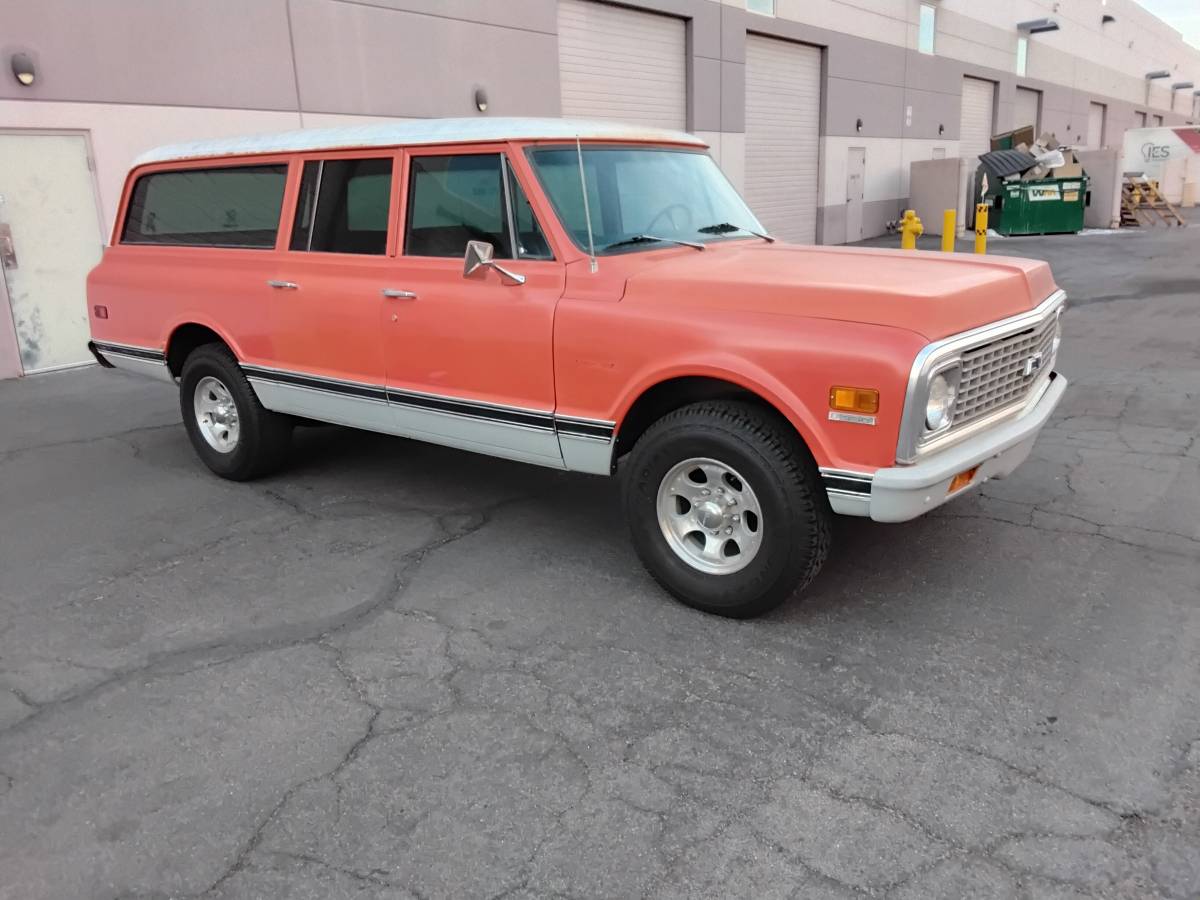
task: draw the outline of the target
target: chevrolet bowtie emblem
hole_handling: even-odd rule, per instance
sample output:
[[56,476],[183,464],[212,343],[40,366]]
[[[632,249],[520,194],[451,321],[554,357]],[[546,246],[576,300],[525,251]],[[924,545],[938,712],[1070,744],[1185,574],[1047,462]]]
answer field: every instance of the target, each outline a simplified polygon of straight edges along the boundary
[[1023,369],[1023,374],[1026,378],[1038,371],[1041,367],[1043,359],[1043,354],[1039,352],[1034,354],[1026,359]]

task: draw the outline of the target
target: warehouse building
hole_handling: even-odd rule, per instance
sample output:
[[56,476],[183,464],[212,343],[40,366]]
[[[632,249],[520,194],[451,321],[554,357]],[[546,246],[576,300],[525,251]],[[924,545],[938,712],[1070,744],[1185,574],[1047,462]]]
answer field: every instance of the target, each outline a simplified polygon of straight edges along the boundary
[[1197,121],[1200,52],[1132,0],[629,0],[620,4],[586,0],[46,0],[21,4],[5,0],[0,37],[0,249],[4,258],[0,322],[0,377],[86,362],[82,279],[108,236],[129,162],[147,147],[178,140],[395,118],[477,115],[577,116],[647,123],[697,132],[769,230],[787,240],[837,244],[880,234],[905,206],[912,160],[978,155],[996,132],[1028,124],[1082,147],[1119,146],[1126,128]]

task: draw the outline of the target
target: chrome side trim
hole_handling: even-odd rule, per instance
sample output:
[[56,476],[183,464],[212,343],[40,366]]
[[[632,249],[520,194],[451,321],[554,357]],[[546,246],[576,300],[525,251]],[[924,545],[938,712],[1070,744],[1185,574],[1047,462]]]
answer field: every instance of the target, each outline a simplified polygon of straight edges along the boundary
[[819,468],[825,488],[830,495],[837,494],[856,496],[870,496],[873,474],[825,467]]
[[870,517],[871,499],[869,495],[850,493],[834,490],[827,491],[831,509],[835,514],[862,517]]
[[165,362],[165,354],[162,350],[134,345],[128,345],[109,342],[93,341],[92,346],[98,351],[107,356],[114,354],[155,361]]
[[551,411],[505,405],[308,374],[246,363],[241,366],[266,408],[280,412],[439,443],[485,453],[596,474],[611,474],[615,437],[615,422],[556,414]]
[[102,357],[113,367],[169,383],[174,384],[175,380],[168,366],[165,353],[160,350],[132,345],[117,344],[109,342],[92,341],[91,345],[93,352]]
[[[1066,301],[1066,293],[1059,288],[1032,310],[930,343],[918,353],[910,369],[895,458],[899,464],[911,464],[923,455],[953,444],[1002,419],[1018,415],[1030,407],[1031,403],[998,411],[995,416],[980,419],[958,432],[952,429],[934,443],[920,446],[924,423],[923,404],[929,381],[937,367],[955,353],[973,346],[1004,338],[1041,322]],[[1045,392],[1043,387],[1032,392],[1040,397]]]
[[538,431],[417,409],[401,408],[361,396],[285,383],[250,375],[249,379],[264,406],[275,411],[479,453],[559,469],[564,466],[555,436],[551,432]]
[[565,466],[568,470],[607,476],[612,474],[614,443],[610,440],[601,440],[594,437],[585,437],[568,433],[558,432],[558,442]]

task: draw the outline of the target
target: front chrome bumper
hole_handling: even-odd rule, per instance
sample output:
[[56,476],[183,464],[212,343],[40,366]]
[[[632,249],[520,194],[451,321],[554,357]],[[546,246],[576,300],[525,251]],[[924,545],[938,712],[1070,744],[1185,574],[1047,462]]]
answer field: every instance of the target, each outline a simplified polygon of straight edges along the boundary
[[[1067,379],[1054,372],[1040,400],[1018,417],[999,423],[972,437],[912,465],[883,468],[872,474],[822,470],[832,509],[837,513],[867,517],[880,522],[901,522],[913,519],[989,480],[1004,478],[1028,457],[1039,433],[1060,401],[1067,386]],[[969,484],[951,494],[948,489],[955,476],[978,466]]]

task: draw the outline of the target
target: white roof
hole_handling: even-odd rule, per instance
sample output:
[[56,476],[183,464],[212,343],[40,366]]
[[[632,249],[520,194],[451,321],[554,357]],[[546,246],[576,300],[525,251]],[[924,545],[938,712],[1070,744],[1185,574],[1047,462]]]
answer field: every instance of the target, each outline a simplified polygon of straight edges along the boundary
[[708,146],[701,138],[683,132],[610,122],[577,119],[480,117],[406,120],[341,127],[297,130],[285,132],[203,140],[163,146],[144,152],[134,161],[134,165],[201,157],[289,152],[399,145],[423,145],[511,140],[569,139],[628,141],[648,141]]

